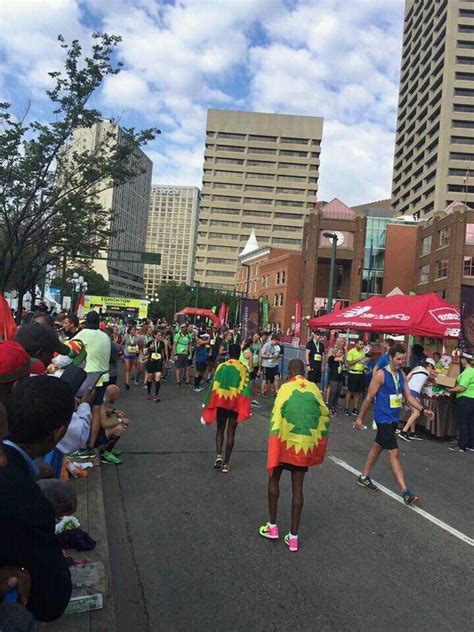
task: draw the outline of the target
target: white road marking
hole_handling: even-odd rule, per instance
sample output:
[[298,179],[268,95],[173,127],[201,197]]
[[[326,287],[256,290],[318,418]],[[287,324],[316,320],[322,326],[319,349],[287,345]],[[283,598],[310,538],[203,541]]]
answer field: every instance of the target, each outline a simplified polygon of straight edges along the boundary
[[[434,524],[471,546],[474,546],[474,539],[468,536],[444,522],[417,506],[411,505],[408,508],[417,513]],[[327,456],[331,461],[355,475],[358,476],[362,473],[344,461],[334,456]],[[406,506],[401,496],[377,482],[378,489],[393,499],[405,506]]]

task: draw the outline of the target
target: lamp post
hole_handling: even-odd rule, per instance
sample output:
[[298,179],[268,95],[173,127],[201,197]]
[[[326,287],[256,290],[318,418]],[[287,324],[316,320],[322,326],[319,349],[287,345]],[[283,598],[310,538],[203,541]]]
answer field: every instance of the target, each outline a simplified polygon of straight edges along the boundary
[[334,273],[335,269],[336,255],[338,239],[338,235],[333,232],[324,232],[323,236],[332,241],[332,247],[330,269],[329,283],[328,296],[328,303],[327,307],[328,313],[332,312],[334,289]]
[[[148,311],[150,312],[150,306],[151,306],[155,303],[159,303],[158,292],[154,292],[147,295],[146,294],[145,298],[148,302]],[[150,313],[148,314],[150,317]]]
[[71,284],[71,311],[75,312],[75,302],[78,295],[82,293],[86,293],[88,286],[87,282],[82,275],[80,275],[75,271],[70,279],[69,277],[66,281]]

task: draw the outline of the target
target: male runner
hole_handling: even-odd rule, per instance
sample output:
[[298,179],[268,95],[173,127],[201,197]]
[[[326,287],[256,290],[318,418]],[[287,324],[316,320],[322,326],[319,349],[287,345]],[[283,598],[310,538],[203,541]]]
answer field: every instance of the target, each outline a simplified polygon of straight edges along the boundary
[[374,409],[374,417],[377,428],[377,432],[374,443],[369,452],[362,474],[358,479],[358,484],[371,490],[377,490],[376,485],[372,482],[370,474],[380,455],[385,450],[389,450],[390,464],[395,478],[401,489],[404,502],[408,505],[417,501],[418,497],[407,488],[404,473],[399,458],[396,430],[404,397],[413,408],[431,418],[433,415],[432,411],[425,410],[420,403],[411,393],[402,370],[406,356],[406,350],[403,345],[396,343],[389,350],[389,364],[378,371],[371,381],[366,398],[354,425],[355,428],[360,430],[365,428],[363,423],[364,417],[371,403],[375,398]]
[[[250,418],[251,414],[250,404],[251,402],[250,381],[248,368],[238,360],[241,353],[240,345],[232,343],[229,347],[229,360],[221,363],[217,368],[215,374],[204,399],[201,423],[208,425],[217,422],[216,441],[216,449],[217,453],[213,469],[219,469],[224,473],[229,472],[229,461],[233,448],[237,424]],[[222,454],[223,442],[226,425],[227,425],[227,441],[223,460]]]
[[173,353],[175,358],[176,380],[178,386],[183,386],[187,374],[188,364],[192,340],[192,336],[188,334],[186,323],[182,323],[178,332],[174,335],[173,346]]
[[326,452],[329,421],[328,411],[318,387],[304,377],[304,365],[300,359],[292,359],[288,367],[289,381],[279,389],[273,408],[270,426],[267,466],[269,473],[268,497],[270,520],[259,529],[259,534],[268,539],[277,539],[279,535],[277,524],[277,514],[280,478],[283,470],[291,471],[292,485],[291,526],[290,531],[285,537],[285,542],[292,553],[298,551],[298,530],[304,501],[303,492],[304,477],[309,467],[322,464]]
[[324,346],[321,340],[322,337],[319,331],[313,331],[311,339],[307,343],[305,348],[306,366],[308,373],[308,380],[316,384],[321,383],[322,371],[322,364],[324,352]]

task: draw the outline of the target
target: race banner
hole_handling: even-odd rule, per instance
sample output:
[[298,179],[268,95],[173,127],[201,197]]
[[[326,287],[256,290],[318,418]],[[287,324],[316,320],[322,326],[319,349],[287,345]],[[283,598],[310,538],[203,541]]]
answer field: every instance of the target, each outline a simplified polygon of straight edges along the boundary
[[241,314],[242,336],[244,340],[258,332],[259,318],[259,301],[252,299],[241,299]]
[[295,336],[299,338],[301,337],[301,333],[302,311],[302,303],[300,299],[296,299],[295,302]]
[[262,313],[262,327],[264,331],[268,330],[269,322],[269,307],[268,298],[265,294],[260,300],[261,300]]
[[461,285],[461,323],[460,346],[462,352],[470,353],[470,354],[474,353],[474,286]]

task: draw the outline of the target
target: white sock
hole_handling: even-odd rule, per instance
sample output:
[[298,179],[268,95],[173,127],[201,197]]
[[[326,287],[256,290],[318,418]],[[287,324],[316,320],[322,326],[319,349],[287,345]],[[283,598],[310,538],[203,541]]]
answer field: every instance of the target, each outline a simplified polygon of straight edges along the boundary
[[268,524],[269,528],[274,528],[278,525],[276,524],[277,523],[273,524],[269,522]]
[[293,535],[290,531],[289,535],[289,539],[292,540],[298,539],[298,535]]

